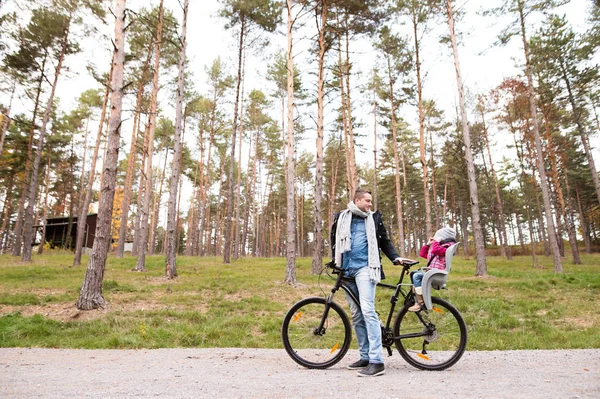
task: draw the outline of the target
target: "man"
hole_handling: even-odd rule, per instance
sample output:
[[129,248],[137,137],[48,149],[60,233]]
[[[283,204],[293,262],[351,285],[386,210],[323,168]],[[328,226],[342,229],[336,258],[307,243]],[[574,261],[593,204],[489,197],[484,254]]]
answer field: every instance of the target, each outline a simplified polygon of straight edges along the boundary
[[352,315],[352,319],[359,347],[360,359],[354,363],[348,365],[348,369],[359,370],[357,375],[365,377],[384,375],[385,369],[382,355],[381,330],[378,316],[375,310],[375,295],[376,285],[385,277],[381,264],[380,249],[395,264],[400,263],[400,258],[387,235],[380,212],[371,212],[372,198],[370,191],[358,189],[355,194],[347,209],[335,215],[331,230],[332,256],[336,264],[341,266],[346,276],[354,278],[354,282],[348,285],[360,302],[360,307],[346,294]]

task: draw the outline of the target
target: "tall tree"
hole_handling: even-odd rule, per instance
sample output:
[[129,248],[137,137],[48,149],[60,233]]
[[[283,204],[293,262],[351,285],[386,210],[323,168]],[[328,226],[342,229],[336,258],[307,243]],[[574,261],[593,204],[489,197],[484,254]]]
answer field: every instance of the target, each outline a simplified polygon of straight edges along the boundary
[[16,221],[13,230],[12,255],[21,256],[25,205],[28,201],[29,189],[28,185],[33,156],[33,147],[37,125],[36,123],[40,105],[43,86],[47,79],[46,68],[52,55],[52,51],[59,47],[64,33],[64,24],[56,23],[64,16],[60,13],[43,8],[33,9],[31,19],[26,28],[21,30],[18,50],[5,56],[4,63],[7,69],[12,71],[22,84],[26,85],[31,77],[35,75],[35,100],[30,124],[29,139],[25,168],[22,180]]
[[471,147],[471,142],[464,92],[463,84],[455,32],[454,17],[454,11],[450,0],[446,0],[446,9],[455,68],[457,83],[463,136],[465,148],[465,158],[467,166],[472,218],[476,256],[476,276],[487,276],[487,263],[485,255],[485,246],[480,219],[480,214],[478,193],[472,152]]
[[[157,29],[156,30],[154,59],[153,80],[153,86],[150,103],[150,113],[146,135],[144,139],[144,148],[146,152],[146,165],[144,183],[144,198],[141,221],[140,232],[140,238],[137,262],[134,271],[145,271],[145,258],[147,250],[150,225],[150,205],[152,201],[152,158],[154,147],[154,137],[156,128],[157,98],[159,87],[159,74],[163,32],[164,10],[163,6],[164,0],[160,0]],[[153,245],[152,241],[149,245]]]
[[103,307],[105,303],[102,293],[102,284],[106,260],[111,238],[111,223],[116,182],[116,177],[120,139],[121,117],[123,93],[123,73],[125,57],[125,14],[126,0],[118,0],[115,9],[115,33],[113,63],[113,77],[111,83],[111,109],[109,123],[109,133],[106,156],[104,163],[104,177],[102,181],[101,192],[98,214],[98,220],[92,252],[89,259],[83,284],[76,305],[79,310],[89,310]]
[[174,140],[174,152],[171,169],[172,173],[170,181],[170,187],[168,211],[167,230],[166,263],[165,268],[167,278],[170,279],[177,277],[176,264],[177,232],[176,232],[178,217],[176,213],[176,200],[178,189],[180,170],[182,125],[183,113],[184,82],[185,62],[185,54],[187,38],[186,34],[189,0],[185,0],[183,7],[183,18],[181,38],[180,40],[181,50],[179,63],[176,105],[176,128]]
[[[128,35],[129,47],[129,55],[133,60],[138,59],[142,62],[139,69],[134,71],[134,75],[137,82],[137,90],[130,146],[127,159],[127,169],[125,181],[123,189],[123,196],[121,205],[122,213],[116,252],[116,256],[119,258],[123,257],[128,228],[129,210],[132,194],[133,181],[135,177],[135,169],[139,143],[138,142],[139,131],[142,124],[142,109],[145,90],[150,76],[149,71],[155,46],[153,38],[153,33],[155,29],[153,22],[158,19],[158,10],[155,9],[151,11],[141,10],[138,14],[137,23],[132,24],[129,29]],[[131,252],[137,254],[137,250]]]
[[549,15],[543,29],[539,33],[539,37],[532,39],[532,46],[543,59],[545,65],[564,87],[566,91],[566,97],[571,108],[571,117],[584,149],[599,204],[600,204],[600,181],[589,142],[589,136],[586,130],[585,116],[586,112],[584,104],[585,92],[590,89],[589,86],[597,82],[592,77],[598,72],[586,66],[594,55],[591,46],[581,45],[582,38],[578,38],[570,27],[569,29],[567,19],[553,15]]
[[242,0],[221,0],[223,7],[221,11],[221,16],[225,17],[228,21],[227,28],[231,28],[239,25],[238,68],[231,143],[231,151],[228,178],[227,212],[225,218],[223,258],[223,263],[230,263],[232,240],[232,224],[233,214],[234,182],[233,178],[235,167],[235,159],[236,135],[238,127],[238,113],[240,97],[240,88],[242,77],[242,72],[243,51],[246,37],[250,29],[254,27],[270,32],[274,31],[280,19],[280,6],[279,2],[271,0],[257,0],[250,2]]
[[317,71],[317,115],[316,128],[317,132],[316,147],[314,197],[314,244],[311,270],[313,274],[318,274],[322,270],[323,264],[322,260],[324,247],[322,206],[323,190],[323,149],[324,129],[325,85],[325,56],[330,47],[330,42],[327,38],[328,14],[328,0],[319,0],[315,7],[315,18],[318,32]]
[[407,83],[406,76],[412,62],[412,57],[408,51],[406,41],[393,34],[387,26],[381,29],[378,42],[375,44],[385,59],[385,67],[387,71],[387,90],[381,90],[380,94],[383,100],[389,102],[390,125],[392,136],[392,142],[394,158],[393,158],[395,182],[396,202],[396,215],[398,234],[399,247],[401,256],[406,256],[406,248],[404,222],[403,200],[402,189],[400,180],[401,176],[400,171],[400,152],[398,142],[398,135],[397,110],[401,104],[405,99],[398,95],[395,88],[396,83],[403,85],[402,91],[406,92],[408,88],[404,84]]
[[431,222],[431,205],[429,183],[429,175],[427,167],[425,145],[424,117],[423,98],[423,84],[421,66],[421,46],[420,39],[422,26],[427,23],[433,13],[432,1],[406,0],[398,0],[397,5],[397,9],[403,14],[407,15],[411,21],[414,41],[414,51],[415,57],[414,61],[416,76],[419,123],[420,161],[422,166],[423,176],[423,186],[425,214],[426,237],[434,236]]
[[295,196],[296,192],[295,187],[296,182],[295,169],[296,164],[295,155],[294,130],[294,75],[293,52],[293,38],[294,18],[292,12],[292,0],[286,0],[287,22],[287,143],[286,147],[287,151],[286,159],[287,163],[286,175],[287,187],[286,185],[287,229],[286,265],[285,282],[289,284],[296,284],[296,239]]
[[23,247],[22,262],[31,261],[32,251],[32,245],[35,240],[33,227],[34,221],[34,209],[37,197],[39,167],[41,160],[47,128],[51,115],[56,89],[61,72],[62,66],[65,56],[78,50],[77,46],[73,43],[69,43],[69,36],[74,9],[68,10],[68,15],[57,14],[59,24],[63,30],[63,35],[61,39],[60,48],[59,52],[56,58],[57,62],[54,75],[54,79],[42,121],[38,138],[36,149],[28,191],[28,204],[25,216],[23,235]]

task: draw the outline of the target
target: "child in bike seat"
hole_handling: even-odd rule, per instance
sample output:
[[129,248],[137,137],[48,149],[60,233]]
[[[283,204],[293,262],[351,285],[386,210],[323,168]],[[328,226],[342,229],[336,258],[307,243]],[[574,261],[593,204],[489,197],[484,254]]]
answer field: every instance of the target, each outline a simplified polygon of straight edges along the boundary
[[438,230],[433,237],[430,237],[428,243],[421,247],[420,256],[427,259],[427,266],[411,273],[411,278],[417,298],[416,303],[407,310],[415,312],[420,311],[424,306],[424,302],[422,294],[422,282],[425,272],[433,268],[444,270],[446,266],[445,256],[447,248],[456,243],[456,232],[453,228],[447,227]]

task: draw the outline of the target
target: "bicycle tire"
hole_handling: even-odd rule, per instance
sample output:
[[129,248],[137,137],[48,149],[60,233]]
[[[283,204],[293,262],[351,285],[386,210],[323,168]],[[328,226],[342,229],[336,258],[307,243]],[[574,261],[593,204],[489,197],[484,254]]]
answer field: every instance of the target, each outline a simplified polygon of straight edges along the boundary
[[467,330],[465,322],[458,310],[448,302],[438,297],[432,297],[432,309],[428,311],[411,312],[407,309],[413,304],[408,301],[398,313],[394,326],[394,338],[396,347],[401,355],[410,365],[423,370],[444,370],[455,364],[463,356],[467,343]]
[[285,316],[282,325],[282,342],[289,356],[297,363],[304,367],[311,369],[326,369],[338,363],[345,355],[350,347],[352,335],[350,322],[348,316],[338,304],[332,302],[328,314],[323,330],[320,334],[316,332],[324,313],[327,299],[318,297],[311,297],[302,300],[292,306]]

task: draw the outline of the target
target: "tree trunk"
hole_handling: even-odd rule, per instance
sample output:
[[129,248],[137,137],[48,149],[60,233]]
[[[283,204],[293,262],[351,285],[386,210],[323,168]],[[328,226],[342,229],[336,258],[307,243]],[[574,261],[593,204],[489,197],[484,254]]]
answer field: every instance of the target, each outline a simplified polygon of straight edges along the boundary
[[462,129],[465,148],[465,154],[469,184],[472,218],[476,257],[476,276],[487,276],[487,264],[485,254],[485,247],[480,219],[478,196],[476,178],[470,140],[470,134],[467,117],[465,100],[463,90],[463,84],[456,41],[452,6],[450,0],[446,0],[449,27],[453,53],[458,90],[462,125]]
[[[43,254],[43,248],[44,250],[46,228],[47,224],[48,208],[48,204],[50,177],[50,159],[48,156],[46,168],[45,190],[44,203],[44,207],[42,219],[42,227],[40,244],[37,251],[38,255]],[[0,242],[0,249],[1,247],[1,240]]]
[[396,211],[399,242],[400,256],[405,257],[406,256],[405,235],[404,235],[402,194],[400,180],[400,175],[399,164],[400,160],[398,147],[397,130],[397,124],[395,114],[396,113],[393,86],[393,82],[391,74],[391,62],[388,55],[387,59],[389,86],[391,120],[392,130],[392,135],[394,158],[396,205]]
[[147,57],[141,72],[140,80],[138,84],[135,111],[131,138],[130,149],[128,156],[126,178],[124,186],[124,193],[121,206],[122,211],[121,222],[119,230],[119,235],[116,253],[116,258],[123,258],[124,252],[125,242],[127,238],[127,227],[129,214],[129,210],[131,198],[131,190],[135,173],[135,165],[137,149],[138,127],[141,118],[140,115],[144,90],[145,76],[151,60],[152,50],[152,46],[149,46]]
[[4,253],[8,245],[8,226],[9,222],[12,212],[12,208],[11,203],[14,185],[14,176],[12,175],[8,177],[7,189],[2,212],[3,218],[2,224],[0,228],[0,254]]
[[0,158],[2,157],[3,147],[6,131],[7,131],[11,121],[10,115],[12,106],[12,103],[16,87],[16,79],[14,79],[13,82],[9,104],[5,114],[3,116],[2,120],[0,120]]
[[[165,156],[160,179],[157,183],[157,189],[152,190],[152,194],[158,191],[158,195],[152,195],[152,204],[150,216],[150,224],[148,236],[148,244],[147,248],[149,255],[153,255],[155,251],[156,234],[158,227],[158,223],[160,215],[160,209],[162,202],[162,197],[167,164],[169,148],[165,146]],[[156,248],[160,254],[163,252],[161,248]],[[164,246],[164,236],[163,238],[163,248]]]
[[348,137],[347,158],[349,173],[348,179],[349,183],[349,194],[352,199],[354,193],[358,187],[358,175],[356,165],[356,160],[354,139],[352,110],[350,78],[349,42],[348,31],[347,29],[345,32],[345,51],[346,57],[345,64],[346,102],[346,107],[345,107],[347,115]]
[[165,274],[167,279],[172,279],[177,277],[176,262],[177,234],[178,216],[176,213],[177,206],[176,201],[177,196],[181,165],[180,161],[181,157],[181,145],[183,110],[184,84],[185,59],[185,55],[187,39],[186,37],[187,19],[189,0],[185,0],[183,7],[183,20],[181,38],[181,49],[180,54],[177,85],[175,133],[174,142],[174,152],[172,164],[172,172],[170,180],[170,190],[169,195],[166,240],[166,255]]
[[417,16],[413,14],[413,29],[415,48],[417,83],[418,106],[419,118],[420,153],[420,161],[422,165],[423,177],[424,202],[425,212],[426,237],[433,237],[433,231],[431,221],[431,208],[428,181],[429,178],[425,156],[424,112],[423,110],[422,89],[421,73],[420,56],[417,27],[418,23]]
[[583,211],[580,198],[579,190],[579,186],[576,185],[575,189],[578,206],[580,225],[581,223],[582,233],[586,249],[586,254],[591,254],[591,243],[589,231],[589,227],[588,223],[587,216]]
[[244,95],[245,73],[245,62],[246,60],[245,49],[242,54],[241,86],[240,98],[239,123],[239,141],[237,169],[236,192],[234,205],[235,209],[235,213],[233,243],[233,255],[235,260],[239,259],[240,251],[240,218],[241,206],[240,202],[241,186],[242,158],[243,132],[243,117]]
[[324,247],[322,206],[323,184],[323,149],[324,127],[324,94],[325,54],[326,53],[325,32],[327,24],[327,0],[321,0],[320,23],[318,42],[318,57],[317,61],[318,65],[317,100],[317,131],[316,148],[315,171],[314,202],[314,244],[311,270],[314,275],[318,274],[323,268],[323,255]]
[[242,13],[240,22],[241,24],[238,53],[238,71],[236,87],[236,96],[234,108],[234,113],[231,142],[231,152],[228,179],[228,190],[227,211],[225,223],[224,234],[223,263],[227,264],[231,262],[232,233],[234,192],[234,180],[233,180],[235,165],[236,136],[238,127],[238,112],[240,97],[240,88],[242,76],[243,45],[244,41],[246,20]]
[[88,180],[84,199],[79,210],[76,239],[75,252],[73,266],[77,266],[81,264],[82,249],[84,244],[84,240],[87,236],[85,227],[86,223],[82,223],[82,221],[87,221],[87,215],[89,211],[89,206],[91,199],[93,188],[93,183],[95,179],[96,166],[102,135],[103,127],[106,115],[106,111],[108,102],[110,85],[112,84],[112,78],[115,64],[113,59],[111,62],[111,66],[106,84],[102,109],[95,144],[94,151],[91,162],[90,171],[88,175]]
[[55,72],[54,80],[51,91],[43,118],[38,140],[35,157],[32,167],[32,174],[29,187],[29,200],[26,212],[23,235],[23,250],[22,261],[25,262],[31,261],[32,251],[32,245],[34,241],[35,230],[33,230],[34,216],[34,208],[37,200],[38,176],[41,159],[47,127],[53,106],[53,102],[57,84],[60,76],[63,61],[68,43],[70,24],[70,17],[64,34],[62,46]]
[[[571,252],[573,257],[573,264],[581,264],[579,249],[577,243],[576,230],[573,215],[574,211],[572,203],[571,190],[568,173],[565,173],[564,181],[565,181],[567,201],[566,205],[562,204],[565,223],[567,227],[567,231],[571,248]],[[560,152],[561,160],[566,171],[567,161],[565,151]],[[582,222],[582,231],[584,231],[583,224]]]
[[373,111],[374,117],[373,144],[373,161],[374,159],[373,168],[373,185],[372,189],[373,197],[373,209],[377,210],[378,197],[377,192],[377,107],[376,94],[374,89]]
[[596,194],[600,204],[600,180],[596,169],[594,160],[587,136],[581,122],[581,109],[576,105],[572,91],[571,83],[566,71],[566,69],[561,60],[560,64],[562,72],[562,76],[567,88],[569,100],[569,102],[572,108],[573,118],[583,145],[585,154],[592,177]]
[[159,81],[160,58],[162,39],[163,19],[164,17],[163,0],[161,0],[159,7],[159,16],[156,35],[156,44],[153,77],[153,88],[151,97],[150,108],[149,124],[144,146],[147,150],[146,159],[144,201],[141,219],[139,248],[138,249],[138,257],[136,265],[133,270],[136,271],[145,271],[145,258],[147,250],[149,231],[149,215],[152,198],[151,187],[152,189],[152,160],[154,148],[154,137],[156,125],[157,101],[157,96],[159,88]]
[[501,200],[500,189],[496,172],[493,163],[489,142],[487,128],[485,120],[483,105],[482,104],[481,111],[484,137],[492,176],[494,181],[496,201],[496,206],[498,210],[498,215],[500,231],[500,236],[502,252],[501,255],[506,256],[508,260],[512,260],[512,255],[510,247],[508,244],[508,239],[506,229],[505,218],[502,199]]
[[132,247],[132,256],[137,256],[139,251],[140,244],[141,228],[141,210],[143,206],[144,196],[144,192],[145,184],[144,186],[146,155],[147,151],[145,138],[148,133],[148,126],[146,125],[144,132],[144,142],[142,151],[140,171],[141,171],[138,183],[138,189],[136,205],[136,212],[134,222],[134,235]]
[[287,238],[285,282],[289,284],[295,285],[297,281],[296,274],[296,244],[295,240],[296,228],[296,222],[294,205],[295,193],[295,180],[296,182],[295,170],[294,122],[294,73],[292,37],[293,28],[292,7],[292,0],[286,0],[287,18],[287,157],[287,168],[286,172],[288,185],[286,189],[287,223]]
[[31,124],[27,155],[21,190],[21,195],[18,206],[17,217],[13,231],[12,256],[20,256],[22,247],[23,224],[23,220],[25,208],[25,204],[28,200],[28,196],[29,192],[27,188],[33,152],[33,143],[34,139],[37,115],[39,107],[39,103],[42,83],[45,79],[44,71],[47,60],[48,54],[46,53],[43,59],[40,76],[36,93],[36,97]]
[[533,129],[535,144],[535,149],[537,160],[537,166],[539,171],[541,188],[548,231],[551,252],[553,257],[555,273],[562,273],[563,271],[561,258],[556,237],[556,232],[554,224],[550,202],[550,197],[547,182],[538,123],[536,101],[531,72],[529,50],[525,28],[525,20],[522,3],[519,0],[519,10],[522,38],[524,47],[526,66],[526,73],[528,84],[528,92],[531,116],[533,121]]
[[101,188],[102,194],[99,205],[98,220],[92,252],[88,264],[83,284],[77,302],[77,308],[81,310],[89,310],[104,307],[105,301],[102,295],[102,284],[108,249],[111,239],[110,235],[117,169],[120,138],[121,117],[123,93],[123,74],[125,42],[125,12],[126,0],[117,0],[115,14],[116,15],[113,63],[113,75],[111,85],[111,108],[109,126],[108,148],[107,156],[104,161],[104,178]]

